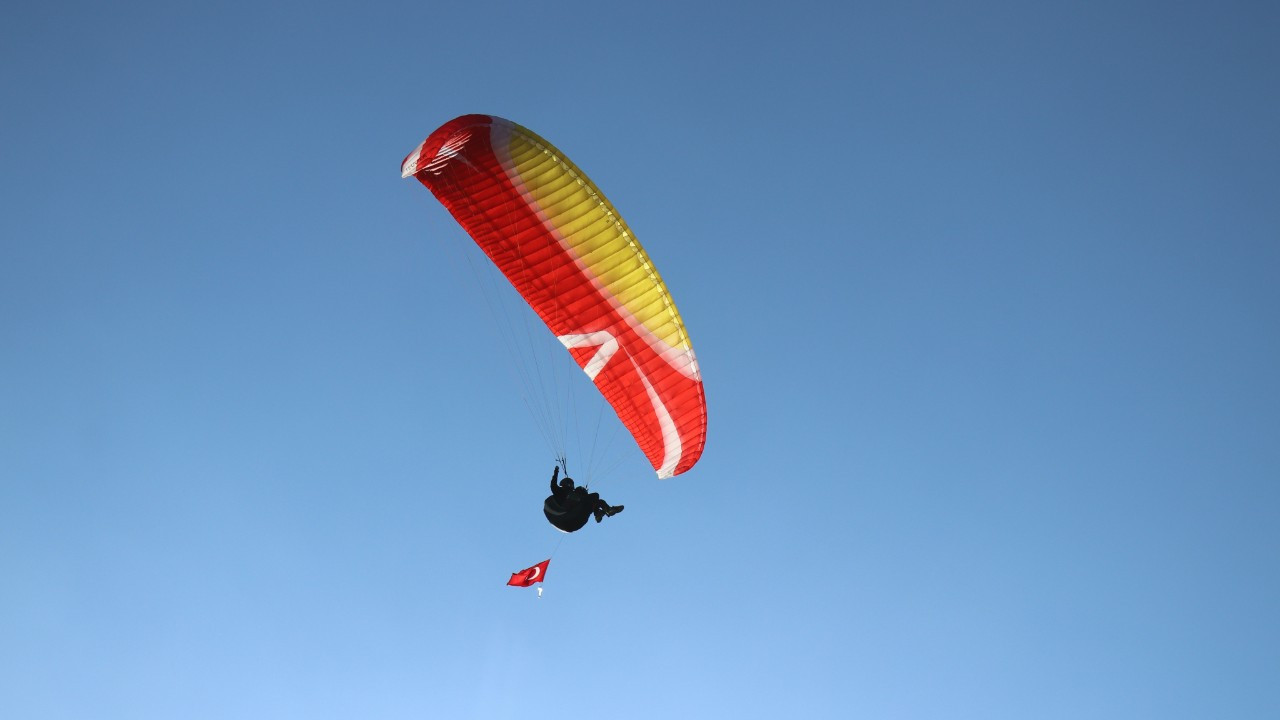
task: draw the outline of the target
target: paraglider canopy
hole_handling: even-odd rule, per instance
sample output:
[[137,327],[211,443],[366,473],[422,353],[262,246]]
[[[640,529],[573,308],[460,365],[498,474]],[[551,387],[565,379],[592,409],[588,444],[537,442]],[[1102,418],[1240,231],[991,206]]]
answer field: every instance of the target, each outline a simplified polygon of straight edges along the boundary
[[490,115],[463,115],[441,126],[402,162],[402,176],[414,176],[438,198],[578,363],[615,412],[661,478],[686,472],[701,456],[706,436],[706,408],[701,376],[684,323],[662,278],[624,221],[602,193],[563,153],[527,128]]

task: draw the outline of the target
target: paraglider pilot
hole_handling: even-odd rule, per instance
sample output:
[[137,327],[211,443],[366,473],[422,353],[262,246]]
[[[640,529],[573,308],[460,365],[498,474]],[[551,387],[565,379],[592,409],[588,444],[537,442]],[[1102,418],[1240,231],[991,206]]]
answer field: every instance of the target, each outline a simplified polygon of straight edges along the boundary
[[599,497],[599,493],[589,493],[585,487],[575,487],[574,481],[567,476],[557,482],[561,468],[557,464],[552,476],[550,486],[551,494],[544,502],[544,513],[549,521],[557,528],[565,532],[573,532],[583,527],[593,514],[598,524],[606,516],[610,517],[624,510],[624,505],[611,506]]

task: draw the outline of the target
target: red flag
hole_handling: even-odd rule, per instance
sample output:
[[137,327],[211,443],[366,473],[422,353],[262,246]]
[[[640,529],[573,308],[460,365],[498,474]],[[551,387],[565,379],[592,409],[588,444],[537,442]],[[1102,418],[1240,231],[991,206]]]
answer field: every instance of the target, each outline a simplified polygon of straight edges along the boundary
[[511,578],[507,584],[511,586],[529,587],[535,583],[543,581],[550,560],[548,559],[529,568],[512,574]]

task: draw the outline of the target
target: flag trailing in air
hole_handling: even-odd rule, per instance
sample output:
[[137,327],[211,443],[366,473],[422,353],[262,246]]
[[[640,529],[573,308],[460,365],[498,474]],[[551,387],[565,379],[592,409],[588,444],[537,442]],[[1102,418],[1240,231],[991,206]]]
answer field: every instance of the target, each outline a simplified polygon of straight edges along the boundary
[[543,581],[550,560],[548,559],[528,568],[512,574],[510,579],[507,584],[511,586],[528,587],[536,583]]

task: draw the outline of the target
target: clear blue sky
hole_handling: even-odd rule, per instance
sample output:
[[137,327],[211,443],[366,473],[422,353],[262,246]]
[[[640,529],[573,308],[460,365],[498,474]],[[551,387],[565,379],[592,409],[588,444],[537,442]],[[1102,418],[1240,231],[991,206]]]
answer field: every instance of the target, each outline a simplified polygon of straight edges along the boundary
[[[933,718],[1280,718],[1280,13],[1271,2],[773,4],[604,3],[233,3],[14,3],[0,13],[0,717],[50,720],[220,718]],[[558,539],[538,512],[550,459],[485,332],[486,312],[445,248],[469,240],[422,186],[399,177],[399,160],[441,122],[470,111],[508,117],[553,140],[608,192],[661,269],[686,318],[705,376],[711,425],[706,455],[690,474],[660,482],[638,457],[608,491],[628,512],[567,539],[555,555],[544,595],[503,585],[509,573],[544,559]]]

